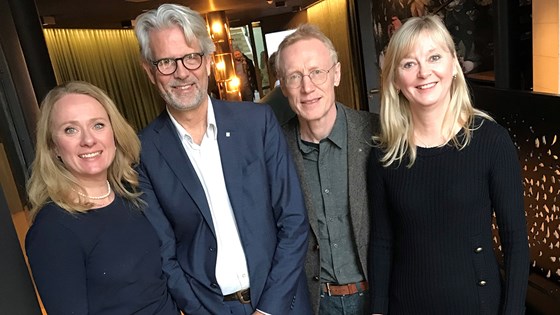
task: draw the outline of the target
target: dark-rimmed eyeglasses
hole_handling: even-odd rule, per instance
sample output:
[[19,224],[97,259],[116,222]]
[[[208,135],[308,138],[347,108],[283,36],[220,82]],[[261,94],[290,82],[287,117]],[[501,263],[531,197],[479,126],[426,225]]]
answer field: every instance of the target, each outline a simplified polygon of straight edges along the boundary
[[285,85],[289,88],[299,88],[301,85],[304,77],[308,76],[313,84],[318,85],[323,84],[327,80],[328,74],[338,63],[337,62],[327,70],[320,69],[316,69],[312,70],[309,74],[305,75],[299,72],[293,73],[283,78]]
[[177,69],[179,60],[181,61],[184,67],[190,71],[197,70],[202,64],[202,58],[204,55],[204,53],[191,53],[179,58],[166,58],[160,59],[156,61],[150,61],[157,69],[161,74],[166,75],[170,75],[174,73]]

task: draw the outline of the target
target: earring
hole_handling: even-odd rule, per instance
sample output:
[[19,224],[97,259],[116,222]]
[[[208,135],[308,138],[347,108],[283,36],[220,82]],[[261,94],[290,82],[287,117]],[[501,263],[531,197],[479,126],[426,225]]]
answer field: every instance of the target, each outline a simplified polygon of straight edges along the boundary
[[455,74],[452,76],[453,80],[455,80],[457,76],[457,74]]

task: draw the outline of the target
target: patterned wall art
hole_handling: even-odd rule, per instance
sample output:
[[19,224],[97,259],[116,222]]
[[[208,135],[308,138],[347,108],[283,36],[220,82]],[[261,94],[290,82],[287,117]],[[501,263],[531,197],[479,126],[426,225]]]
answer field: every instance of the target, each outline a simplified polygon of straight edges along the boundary
[[485,71],[493,68],[492,11],[492,0],[378,0],[372,0],[372,17],[374,25],[374,36],[376,47],[381,47],[377,57],[380,65],[382,63],[383,53],[393,33],[410,17],[436,13],[443,19],[454,39],[459,58],[465,73]]

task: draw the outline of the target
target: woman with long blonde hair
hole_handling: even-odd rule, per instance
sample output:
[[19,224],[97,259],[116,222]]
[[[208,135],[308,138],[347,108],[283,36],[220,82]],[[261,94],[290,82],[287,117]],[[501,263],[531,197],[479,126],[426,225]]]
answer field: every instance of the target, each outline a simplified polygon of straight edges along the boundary
[[32,167],[32,174],[27,187],[33,221],[26,238],[26,250],[33,276],[43,303],[49,314],[142,314],[149,315],[162,314],[177,315],[179,311],[168,293],[159,252],[159,240],[156,233],[144,215],[142,209],[145,205],[139,200],[138,176],[133,167],[139,162],[140,143],[133,129],[120,114],[112,100],[100,89],[88,83],[75,81],[58,86],[48,93],[41,105],[41,113],[37,127],[36,155]]
[[[529,267],[529,258],[521,176],[515,148],[506,130],[484,113],[473,107],[451,36],[437,16],[410,18],[391,38],[382,67],[381,133],[375,137],[378,146],[372,150],[368,172],[372,225],[370,249],[369,279],[373,285],[371,292],[372,314],[523,314]],[[493,213],[497,218],[504,257],[504,278],[493,250],[492,223]]]

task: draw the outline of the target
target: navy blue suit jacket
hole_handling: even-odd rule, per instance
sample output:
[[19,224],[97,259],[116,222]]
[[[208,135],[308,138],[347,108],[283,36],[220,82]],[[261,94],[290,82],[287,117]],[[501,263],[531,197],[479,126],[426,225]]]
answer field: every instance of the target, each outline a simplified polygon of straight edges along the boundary
[[[225,102],[212,99],[218,132],[217,136],[226,186],[239,231],[239,235],[245,252],[250,279],[251,301],[253,308],[272,314],[311,314],[304,272],[304,260],[307,248],[308,225],[304,203],[297,175],[282,132],[275,117],[269,107],[247,102]],[[140,182],[144,199],[148,204],[146,215],[160,235],[164,271],[167,276],[170,291],[180,308],[189,314],[224,314],[229,312],[223,301],[223,296],[215,276],[217,245],[211,214],[204,191],[167,112],[164,112],[139,134],[142,142],[141,161],[139,168]]]

